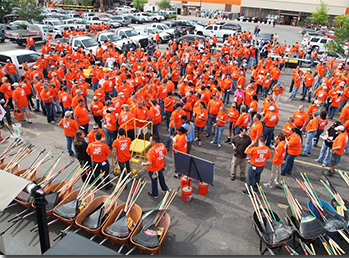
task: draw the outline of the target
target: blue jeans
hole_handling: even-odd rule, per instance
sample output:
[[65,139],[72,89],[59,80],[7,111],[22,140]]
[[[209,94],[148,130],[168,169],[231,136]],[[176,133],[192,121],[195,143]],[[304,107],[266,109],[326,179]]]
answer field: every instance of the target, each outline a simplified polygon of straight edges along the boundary
[[72,152],[72,144],[74,140],[74,137],[72,137],[66,136],[67,146],[67,148],[69,155],[72,154],[73,150]]
[[171,112],[170,111],[166,111],[165,109],[166,126],[167,130],[169,129],[170,120],[171,116]]
[[230,94],[234,94],[234,92],[235,92],[238,80],[233,80],[232,91],[231,89]]
[[164,168],[159,171],[158,172],[158,178],[152,179],[153,172],[148,171],[149,176],[151,180],[152,194],[154,196],[158,196],[158,188],[157,179],[159,179],[159,181],[161,188],[163,191],[167,191],[168,190],[168,186],[166,184],[163,174]]
[[313,142],[313,140],[317,132],[316,131],[314,132],[306,132],[307,138],[306,136],[306,141],[305,146],[303,152],[304,155],[307,155],[308,153],[312,154],[311,153]]
[[310,86],[308,87],[304,87],[303,90],[303,96],[301,100],[305,100],[306,95],[308,92],[308,102],[312,101],[311,100],[311,94],[310,90],[311,88]]
[[15,74],[9,74],[9,77],[12,82],[12,83],[19,82],[19,77],[17,73],[13,73]]
[[213,143],[220,145],[221,143],[221,137],[223,133],[224,129],[224,126],[217,126],[216,124],[215,131],[215,136],[213,140]]
[[174,128],[170,127],[170,130],[169,135],[166,141],[165,146],[167,150],[169,150],[171,142],[172,142],[172,139],[169,137],[172,136],[176,135],[176,130]]
[[291,80],[291,84],[290,87],[289,92],[292,92],[294,84],[294,80]]
[[266,98],[268,93],[269,88],[268,87],[264,87],[263,85],[262,89],[262,93],[261,98]]
[[[96,162],[92,161],[92,165],[93,171],[95,168],[94,177],[97,178],[99,174],[105,172],[103,177],[106,178],[101,185],[103,185],[109,183],[109,185],[112,184],[108,181],[110,181],[109,175],[109,171],[110,171],[108,159],[102,162]],[[99,180],[96,184],[98,185],[101,181],[101,179],[99,179]],[[95,169],[96,165],[98,167]],[[106,186],[108,186],[107,184]]]
[[247,184],[249,187],[252,186],[254,191],[257,192],[259,192],[258,191],[257,182],[259,185],[260,181],[261,174],[264,168],[264,166],[260,167],[253,166],[251,163],[250,166],[249,166],[246,180]]
[[329,118],[332,119],[333,119],[334,116],[337,109],[337,107],[330,106],[329,111]]
[[255,62],[255,58],[253,57],[251,57],[250,60],[249,69],[253,67]]
[[228,104],[229,102],[230,96],[230,92],[227,91],[230,89],[226,89],[225,91],[224,89],[223,96],[222,102],[225,104]]
[[318,129],[315,136],[313,140],[314,145],[317,145],[321,134],[323,133],[324,129]]
[[299,87],[293,87],[292,91],[289,97],[289,99],[294,99],[296,97]]
[[116,135],[117,133],[116,131],[112,131],[108,129],[105,129],[105,133],[107,144],[110,149],[112,149],[112,145],[114,140],[116,139]]
[[93,91],[95,92],[98,86],[98,80],[97,82],[93,82],[91,83],[93,87]]
[[164,115],[165,114],[164,105],[163,99],[159,99],[159,105],[161,109],[161,115]]
[[[120,169],[121,173],[123,171],[126,166],[126,168],[127,173],[130,173],[131,172],[130,167],[130,161],[128,160],[129,161],[122,162],[118,162]],[[126,175],[126,173],[125,173],[123,179]]]
[[263,131],[263,135],[266,139],[266,145],[269,147],[274,137],[274,127],[270,127],[264,126]]
[[330,152],[331,148],[326,145],[325,142],[323,142],[320,152],[319,156],[317,160],[318,161],[322,162],[322,164],[327,165],[330,157]]
[[159,124],[153,124],[153,134],[158,136],[159,137],[159,141],[160,143],[160,138],[159,129],[158,131]]
[[217,123],[216,122],[217,115],[215,115],[209,114],[207,125],[207,134],[209,134],[210,136],[211,132],[213,123]]
[[344,154],[347,154],[349,147],[349,140],[345,148]]
[[54,120],[53,109],[53,103],[45,103],[45,108],[46,112],[47,122],[49,123]]
[[348,101],[343,99],[341,103],[340,102],[339,111],[338,109],[339,113],[341,112],[343,107],[344,107],[347,102]]
[[314,85],[314,89],[317,89],[321,83],[322,81],[322,77],[316,76]]
[[293,169],[294,163],[294,161],[297,156],[291,155],[288,153],[286,153],[285,158],[285,165],[283,169],[281,171],[281,175],[285,175],[286,173],[291,174]]

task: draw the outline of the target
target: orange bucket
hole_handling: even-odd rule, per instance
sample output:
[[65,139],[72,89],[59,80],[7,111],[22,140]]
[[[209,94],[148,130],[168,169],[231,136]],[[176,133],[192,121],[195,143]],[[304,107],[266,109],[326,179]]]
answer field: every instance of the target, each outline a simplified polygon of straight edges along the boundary
[[199,194],[204,196],[207,195],[208,191],[208,186],[209,186],[208,184],[203,182],[199,182],[198,185],[199,189],[198,187],[199,190],[198,191]]
[[181,187],[181,188],[189,186],[191,181],[191,180],[192,179],[187,176],[183,175],[180,177]]
[[182,192],[182,198],[183,202],[190,202],[192,198],[193,187],[192,189],[192,187],[188,185],[189,186],[183,187],[181,188]]

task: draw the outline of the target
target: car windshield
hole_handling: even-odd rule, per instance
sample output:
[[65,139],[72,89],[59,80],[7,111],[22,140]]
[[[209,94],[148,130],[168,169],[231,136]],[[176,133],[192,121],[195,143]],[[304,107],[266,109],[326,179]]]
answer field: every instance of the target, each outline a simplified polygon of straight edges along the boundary
[[162,24],[163,29],[170,29],[170,27],[165,24]]
[[109,34],[111,35],[107,35],[107,38],[113,42],[120,40],[121,40],[121,37],[115,34]]
[[10,26],[9,25],[10,30],[20,30],[22,29],[18,26],[14,25]]
[[51,21],[53,25],[62,25],[62,22],[60,21]]
[[136,31],[132,30],[127,30],[129,31],[125,31],[125,33],[128,37],[137,36],[138,35]]
[[44,32],[53,32],[53,27],[43,26],[42,28]]
[[82,42],[86,48],[97,46],[98,46],[98,42],[96,40],[92,39],[84,39],[86,40],[82,40]]

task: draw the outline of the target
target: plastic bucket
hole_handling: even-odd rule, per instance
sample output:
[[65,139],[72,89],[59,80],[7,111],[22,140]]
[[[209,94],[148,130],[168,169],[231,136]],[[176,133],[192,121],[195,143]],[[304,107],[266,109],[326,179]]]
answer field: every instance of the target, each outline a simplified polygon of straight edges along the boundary
[[193,188],[191,186],[188,186],[181,188],[182,192],[182,198],[183,202],[190,202],[192,198],[192,196]]
[[189,186],[191,181],[191,180],[192,179],[187,176],[183,175],[180,177],[181,187],[181,188]]
[[198,192],[199,194],[204,196],[207,195],[208,191],[208,186],[209,186],[208,184],[203,182],[199,182],[198,185],[198,190],[199,188]]
[[21,128],[21,124],[19,123],[14,123],[13,122],[12,127],[14,131],[15,136],[16,135],[20,135],[22,132]]

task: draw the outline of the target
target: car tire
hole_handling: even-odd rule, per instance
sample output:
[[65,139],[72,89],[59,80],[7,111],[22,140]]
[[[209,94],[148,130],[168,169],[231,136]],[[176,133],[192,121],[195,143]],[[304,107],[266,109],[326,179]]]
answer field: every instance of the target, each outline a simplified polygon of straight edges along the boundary
[[199,35],[203,35],[204,34],[200,31],[195,34]]

